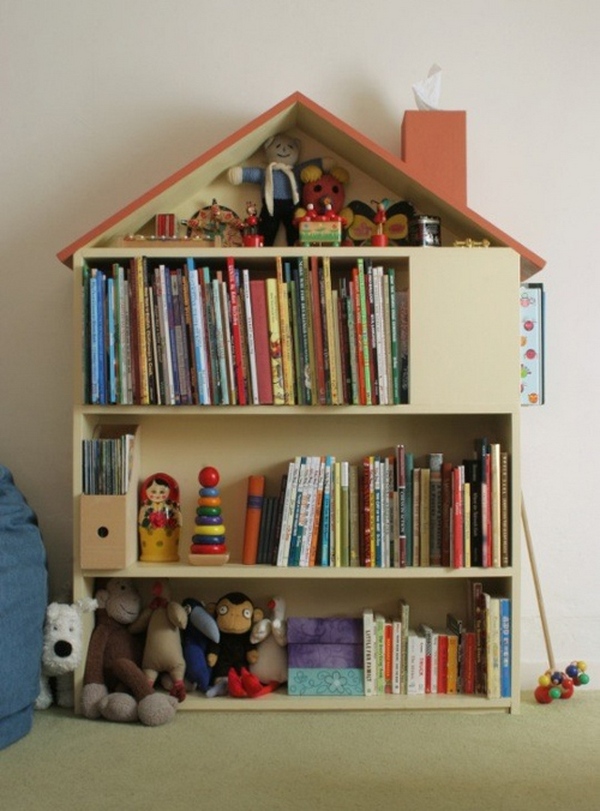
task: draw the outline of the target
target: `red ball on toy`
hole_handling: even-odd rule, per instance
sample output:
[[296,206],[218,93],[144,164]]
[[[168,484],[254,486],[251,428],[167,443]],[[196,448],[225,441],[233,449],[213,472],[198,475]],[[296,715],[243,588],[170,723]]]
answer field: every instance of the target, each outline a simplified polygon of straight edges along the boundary
[[216,487],[220,480],[220,476],[218,470],[210,465],[200,470],[198,477],[199,483],[204,487]]
[[536,689],[534,694],[537,702],[541,704],[547,704],[551,703],[553,699],[547,686],[539,685]]
[[562,681],[561,688],[562,692],[560,698],[563,699],[569,699],[573,695],[574,691],[574,683],[572,679],[567,676],[564,676]]

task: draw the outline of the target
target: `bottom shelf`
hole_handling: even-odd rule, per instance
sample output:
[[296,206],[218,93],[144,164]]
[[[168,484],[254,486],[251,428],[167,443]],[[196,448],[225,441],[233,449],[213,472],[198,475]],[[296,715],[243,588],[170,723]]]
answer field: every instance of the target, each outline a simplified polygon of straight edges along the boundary
[[314,711],[422,711],[426,710],[441,711],[509,712],[514,714],[519,711],[519,702],[509,698],[499,699],[488,699],[482,696],[464,695],[386,695],[369,697],[361,696],[289,696],[285,688],[279,690],[259,698],[235,698],[228,696],[209,698],[202,694],[189,694],[179,706],[178,711]]

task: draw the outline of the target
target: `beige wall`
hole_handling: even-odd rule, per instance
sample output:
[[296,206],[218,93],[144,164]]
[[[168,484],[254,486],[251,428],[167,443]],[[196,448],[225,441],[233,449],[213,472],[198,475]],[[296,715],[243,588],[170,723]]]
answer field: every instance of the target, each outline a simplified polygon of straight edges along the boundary
[[[598,96],[600,8],[596,2],[525,0],[510,2],[380,0],[371,6],[339,1],[224,3],[180,0],[175,4],[146,0],[88,0],[84,3],[0,0],[0,136],[1,194],[0,309],[0,462],[10,468],[39,516],[48,551],[53,593],[69,585],[71,530],[71,273],[54,258],[58,250],[294,90],[299,90],[388,149],[398,151],[401,114],[415,106],[411,88],[436,61],[443,67],[442,108],[468,110],[469,206],[549,261],[541,277],[548,292],[547,405],[523,413],[523,481],[557,663],[562,668],[574,657],[600,664],[600,609],[596,596],[600,557],[597,550],[597,465],[600,437],[595,427],[600,388],[596,347],[600,344],[598,226],[600,103]],[[524,562],[523,667],[526,688],[545,667],[545,651],[528,565]]]

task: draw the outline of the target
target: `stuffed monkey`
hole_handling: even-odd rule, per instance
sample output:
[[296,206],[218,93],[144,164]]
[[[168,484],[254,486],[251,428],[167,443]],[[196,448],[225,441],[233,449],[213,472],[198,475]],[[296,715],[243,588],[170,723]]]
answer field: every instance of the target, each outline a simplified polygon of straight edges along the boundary
[[88,718],[97,718],[101,716],[112,721],[138,721],[149,726],[158,726],[171,720],[175,714],[177,703],[172,697],[156,693],[141,668],[142,650],[142,640],[131,635],[127,627],[139,617],[141,604],[139,593],[131,580],[123,578],[111,578],[106,587],[95,594],[98,605],[96,616],[97,623],[90,640],[85,667],[82,701],[83,714]]
[[214,607],[214,613],[219,630],[220,642],[209,642],[207,649],[207,661],[212,670],[212,685],[205,694],[210,697],[224,694],[235,689],[234,685],[247,666],[258,660],[257,646],[250,640],[253,625],[263,617],[262,609],[255,608],[249,597],[240,592],[230,592],[220,598]]
[[186,689],[184,681],[185,661],[183,654],[180,631],[186,628],[189,614],[182,605],[170,599],[170,591],[166,579],[156,580],[152,588],[153,598],[149,606],[144,609],[137,620],[128,629],[133,635],[146,631],[146,637],[142,661],[142,668],[150,684],[153,685],[160,674],[167,674],[171,682],[170,694],[181,702],[186,698]]

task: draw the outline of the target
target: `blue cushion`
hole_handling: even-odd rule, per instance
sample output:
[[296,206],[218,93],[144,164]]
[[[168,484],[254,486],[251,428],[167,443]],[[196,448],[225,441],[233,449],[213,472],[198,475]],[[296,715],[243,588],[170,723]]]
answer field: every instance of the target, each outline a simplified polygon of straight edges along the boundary
[[9,470],[0,464],[0,639],[2,643],[2,654],[0,658],[0,750],[19,739],[31,729],[34,703],[39,691],[39,678],[42,650],[43,628],[47,603],[47,579],[45,551],[35,515],[16,486]]

